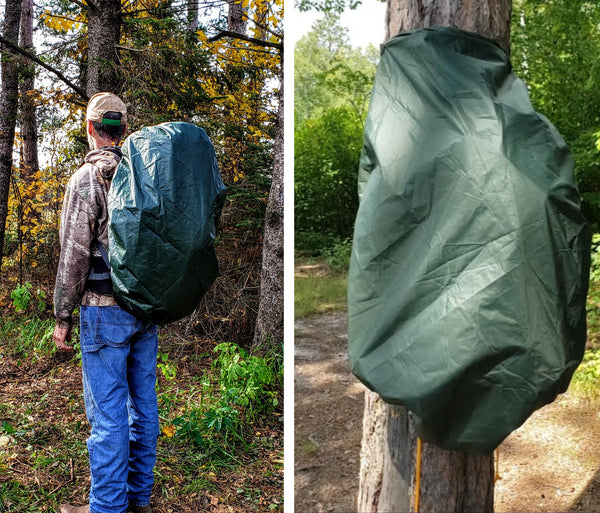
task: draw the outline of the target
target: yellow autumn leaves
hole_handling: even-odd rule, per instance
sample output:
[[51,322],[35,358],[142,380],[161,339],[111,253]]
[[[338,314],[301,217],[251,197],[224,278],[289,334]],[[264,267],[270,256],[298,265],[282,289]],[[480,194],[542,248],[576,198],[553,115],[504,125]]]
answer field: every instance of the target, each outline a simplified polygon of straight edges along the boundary
[[73,19],[63,16],[55,15],[45,10],[40,16],[40,19],[43,24],[52,29],[61,32],[67,32],[71,30],[77,30],[81,28],[83,20],[83,15],[79,14]]

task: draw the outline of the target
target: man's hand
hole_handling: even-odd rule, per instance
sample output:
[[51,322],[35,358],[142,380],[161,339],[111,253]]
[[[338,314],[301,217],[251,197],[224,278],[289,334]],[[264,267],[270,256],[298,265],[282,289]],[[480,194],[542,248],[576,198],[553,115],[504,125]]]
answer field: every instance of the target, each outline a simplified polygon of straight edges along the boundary
[[53,333],[53,339],[58,349],[65,351],[73,351],[73,346],[69,345],[71,338],[72,331],[71,327],[63,328],[56,326]]

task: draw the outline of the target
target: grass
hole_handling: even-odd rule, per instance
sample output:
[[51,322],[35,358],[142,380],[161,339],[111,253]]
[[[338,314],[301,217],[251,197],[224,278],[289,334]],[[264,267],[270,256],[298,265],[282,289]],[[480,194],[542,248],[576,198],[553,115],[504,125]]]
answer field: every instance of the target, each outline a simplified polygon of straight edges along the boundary
[[45,356],[48,356],[54,353],[55,347],[52,338],[54,323],[53,319],[41,319],[37,316],[31,317],[21,316],[9,317],[3,316],[0,319],[0,342],[6,340],[12,340],[13,343],[8,347],[9,354],[19,354],[24,357],[36,361]]
[[310,455],[314,454],[318,451],[319,447],[316,443],[311,440],[304,440],[298,445],[297,450],[298,450],[306,455]]
[[569,391],[579,398],[592,401],[596,401],[600,399],[600,349],[588,349],[585,353],[582,362],[577,369],[574,375],[570,385]]
[[340,311],[346,309],[347,275],[346,271],[331,271],[323,261],[307,261],[297,262],[294,283],[294,303],[295,319],[311,315]]
[[[569,391],[579,398],[591,401],[600,401],[600,256],[599,247],[595,245],[592,254],[592,266],[590,283],[587,300],[587,347],[581,363],[574,374],[570,386]],[[599,241],[597,233],[594,237],[595,244]]]
[[[158,511],[208,511],[217,508],[234,513],[258,511],[283,511],[283,428],[281,406],[272,404],[281,387],[281,374],[276,374],[257,403],[229,406],[237,409],[235,433],[231,435],[223,425],[208,426],[204,416],[207,411],[222,412],[228,405],[225,400],[240,400],[247,396],[242,378],[251,370],[236,367],[237,350],[233,346],[228,354],[230,367],[237,373],[230,380],[229,395],[224,399],[218,368],[213,368],[215,343],[207,340],[187,339],[166,328],[161,333],[157,388],[161,433],[158,444],[153,501]],[[85,414],[81,381],[81,360],[76,356],[57,351],[51,339],[53,321],[30,314],[16,314],[7,308],[0,317],[0,511],[29,513],[56,510],[61,502],[84,504],[88,501],[89,473],[86,440],[89,435],[89,427]],[[196,425],[177,426],[175,420],[194,410],[199,412]],[[197,433],[198,439],[190,438],[190,429]]]

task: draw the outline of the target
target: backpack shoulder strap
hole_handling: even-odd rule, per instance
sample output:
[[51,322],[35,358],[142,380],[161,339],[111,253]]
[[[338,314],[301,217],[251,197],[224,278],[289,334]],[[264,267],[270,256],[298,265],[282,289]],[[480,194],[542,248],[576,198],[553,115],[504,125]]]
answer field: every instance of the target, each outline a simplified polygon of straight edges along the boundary
[[103,244],[102,243],[98,241],[98,245],[97,245],[103,259],[107,267],[110,269],[109,257],[108,256],[107,251]]
[[108,272],[99,273],[95,272],[93,268],[89,272],[88,279],[93,281],[106,280],[111,278],[110,271],[110,265],[108,255],[106,249],[102,243],[98,241],[97,246],[101,254],[103,260],[109,270]]

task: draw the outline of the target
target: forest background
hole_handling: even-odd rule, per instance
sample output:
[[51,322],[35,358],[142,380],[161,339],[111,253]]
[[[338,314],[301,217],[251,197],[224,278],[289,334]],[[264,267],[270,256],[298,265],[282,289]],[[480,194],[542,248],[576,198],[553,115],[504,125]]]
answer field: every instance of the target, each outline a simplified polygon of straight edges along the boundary
[[[342,362],[345,332],[346,278],[354,219],[357,206],[356,182],[366,108],[358,115],[356,98],[368,94],[374,71],[363,58],[370,56],[368,51],[359,51],[350,45],[346,33],[337,26],[337,14],[354,3],[343,0],[300,0],[299,8],[321,11],[332,23],[320,22],[295,46],[295,184],[296,214],[295,308],[298,342],[296,369],[299,386],[296,403],[296,450],[297,502],[302,504],[319,503],[328,508],[359,490],[358,481],[351,468],[349,482],[339,475],[329,488],[321,487],[311,496],[310,482],[319,471],[324,476],[332,475],[328,463],[339,455],[352,454],[355,474],[359,474],[360,424],[354,431],[354,445],[342,443],[353,437],[349,425],[362,415],[356,411],[337,422],[333,415],[316,417],[314,406],[319,400],[323,411],[330,411],[327,395],[348,393],[349,387],[344,374],[336,375],[332,368]],[[502,3],[507,13],[512,2],[511,59],[516,75],[525,81],[535,109],[550,119],[564,137],[574,157],[576,179],[581,195],[583,211],[594,232],[588,305],[588,342],[584,360],[575,374],[569,394],[593,411],[597,411],[600,354],[598,350],[600,270],[598,196],[599,131],[598,100],[598,46],[600,41],[599,8],[596,3],[578,0],[515,0]],[[367,406],[370,422],[365,423],[360,464],[362,498],[366,497],[364,483],[373,484],[371,497],[384,509],[390,505],[384,502],[381,481],[371,477],[380,470],[371,445],[364,444],[377,429],[374,425],[386,425],[378,442],[397,440],[394,421],[385,424],[396,412],[384,419]],[[515,489],[519,498],[534,496],[542,484],[538,479],[528,491],[524,479],[518,479]],[[346,385],[339,390],[323,385],[323,368],[334,377],[332,383]],[[399,488],[390,471],[382,480],[395,492]],[[309,314],[335,311],[343,313],[308,318]],[[329,121],[335,116],[353,121],[343,124]],[[419,13],[423,18],[431,14],[430,4]],[[312,101],[315,90],[321,90],[320,103]],[[364,31],[377,30],[384,37],[383,30],[365,24]],[[541,504],[538,511],[562,511]],[[395,461],[386,468],[397,469],[404,464]],[[310,144],[310,133],[316,133],[317,144]],[[543,425],[544,439],[549,435],[548,425]],[[570,445],[564,436],[557,445]],[[427,470],[435,478],[434,463]],[[436,489],[430,498],[440,501]],[[599,511],[588,504],[582,510]],[[517,499],[518,508],[530,509]],[[301,59],[310,50],[312,59]],[[340,412],[353,402],[340,405]],[[420,18],[409,14],[403,20]],[[447,2],[455,8],[461,2]],[[321,66],[311,66],[319,58]],[[396,475],[405,476],[404,467]],[[528,469],[536,464],[527,460]]]
[[52,339],[52,296],[59,251],[59,218],[66,184],[88,150],[84,122],[87,99],[97,91],[108,90],[119,94],[128,106],[129,132],[167,121],[186,121],[204,127],[213,143],[228,196],[217,231],[216,248],[221,274],[192,316],[159,330],[158,392],[162,434],[159,444],[154,505],[158,511],[283,511],[283,0],[43,0],[7,0],[1,2],[2,96],[0,100],[0,424],[0,511],[54,511],[60,502],[86,503],[89,483],[85,442],[88,432],[83,405],[78,347],[73,357],[56,352]]
[[[297,267],[309,265],[318,269],[316,278],[305,272],[295,280],[295,316],[300,317],[308,313],[345,308],[345,280],[351,249],[353,225],[358,206],[357,173],[362,143],[362,136],[379,50],[373,47],[357,48],[350,44],[347,30],[340,25],[339,14],[352,6],[352,2],[307,0],[298,4],[300,9],[322,12],[321,17],[295,45],[294,64],[295,79],[294,120],[295,243]],[[597,3],[581,0],[513,0],[511,34],[511,61],[515,72],[527,85],[533,106],[556,126],[568,144],[575,160],[575,176],[580,191],[583,211],[596,234],[600,229],[600,64],[600,7]],[[597,331],[600,270],[597,265],[599,235],[594,236],[594,254],[589,301],[589,319],[591,332]],[[383,27],[363,27],[381,35],[381,42],[384,34]]]

